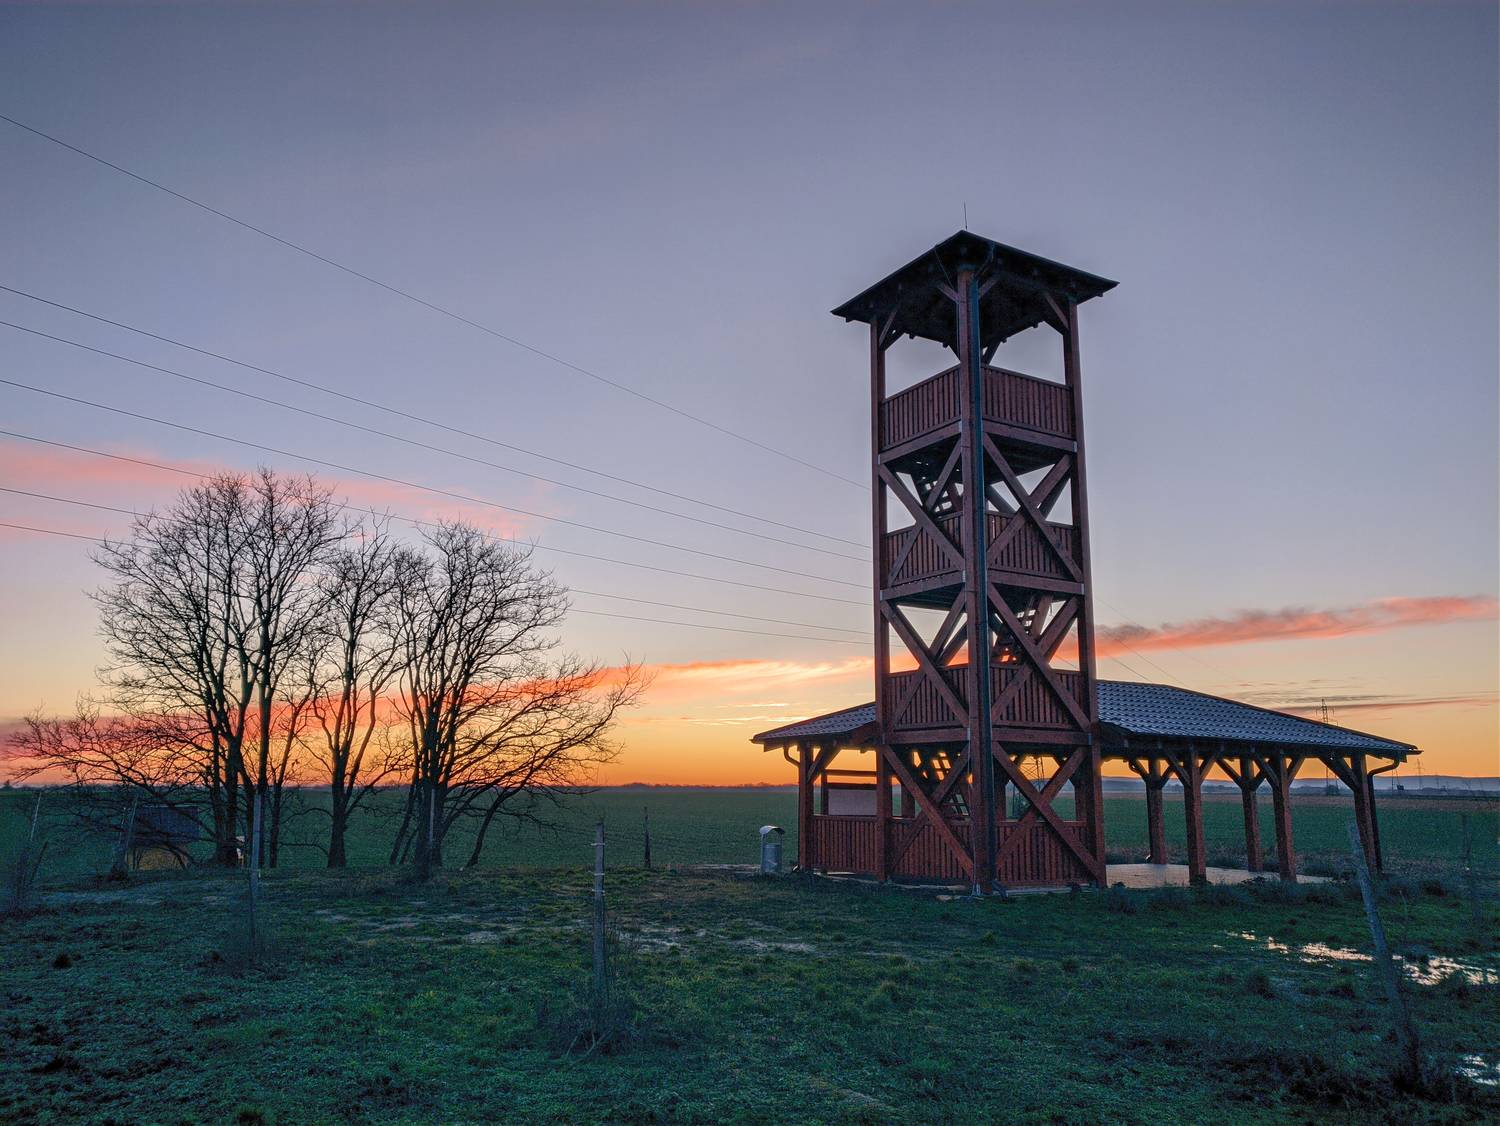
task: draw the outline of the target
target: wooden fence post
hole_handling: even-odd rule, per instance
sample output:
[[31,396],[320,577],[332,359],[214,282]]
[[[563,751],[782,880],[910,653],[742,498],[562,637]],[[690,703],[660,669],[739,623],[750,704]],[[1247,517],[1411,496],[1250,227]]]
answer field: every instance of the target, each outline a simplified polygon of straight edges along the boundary
[[605,996],[607,985],[606,964],[605,927],[606,918],[604,894],[604,854],[605,836],[603,819],[596,822],[593,913],[593,985],[596,999],[601,999]]
[[111,870],[111,874],[114,878],[123,879],[127,877],[129,870],[129,854],[132,846],[134,826],[137,812],[138,796],[133,796],[125,822],[123,826],[120,840]]
[[651,842],[649,828],[649,810],[643,806],[643,832],[644,854],[644,868],[648,871],[652,869],[652,861]]
[[1399,973],[1392,959],[1378,910],[1358,821],[1350,821],[1348,831],[1354,869],[1360,889],[1374,948],[1374,964],[1389,1003],[1398,1045],[1402,1052],[1404,1073],[1408,1081],[1415,1083],[1421,1078],[1420,1050],[1417,1034],[1400,989]]

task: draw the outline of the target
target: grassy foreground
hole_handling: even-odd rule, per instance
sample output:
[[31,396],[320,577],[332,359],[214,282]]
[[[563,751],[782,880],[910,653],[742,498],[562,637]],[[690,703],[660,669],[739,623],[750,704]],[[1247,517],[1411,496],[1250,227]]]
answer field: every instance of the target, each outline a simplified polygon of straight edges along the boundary
[[[613,1054],[567,1055],[557,1021],[587,975],[589,876],[580,870],[444,874],[422,887],[395,873],[274,872],[265,881],[273,948],[258,966],[241,960],[242,876],[156,874],[119,888],[53,892],[44,912],[0,924],[0,1121],[88,1120],[124,1122],[553,1121],[1182,1121],[1389,1117],[1460,1121],[1500,1114],[1482,1087],[1445,1079],[1421,1097],[1393,1086],[1385,1010],[1367,964],[1301,950],[1368,948],[1360,905],[1342,889],[1185,892],[1060,894],[974,902],[792,878],[770,880],[724,872],[615,870],[608,882],[623,987],[637,1002],[635,1039]],[[1451,1076],[1462,1056],[1500,1051],[1496,984],[1475,984],[1462,971],[1496,974],[1494,909],[1476,921],[1467,902],[1436,890],[1403,892],[1385,905],[1392,941],[1429,960],[1425,980],[1408,991],[1437,1076]]]

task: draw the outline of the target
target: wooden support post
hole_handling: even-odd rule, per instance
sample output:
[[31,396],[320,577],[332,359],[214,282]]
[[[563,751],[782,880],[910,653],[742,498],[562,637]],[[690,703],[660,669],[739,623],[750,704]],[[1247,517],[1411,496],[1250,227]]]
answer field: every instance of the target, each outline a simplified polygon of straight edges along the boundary
[[1271,786],[1273,802],[1273,815],[1276,833],[1278,868],[1281,879],[1290,882],[1296,882],[1296,868],[1290,802],[1290,787],[1296,768],[1290,757],[1278,751],[1272,751],[1266,761],[1266,772]]
[[1388,767],[1373,771],[1367,771],[1366,782],[1368,789],[1369,828],[1373,847],[1376,873],[1383,873],[1383,854],[1381,845],[1375,794],[1374,776],[1393,767]]
[[604,864],[605,830],[604,821],[596,822],[593,905],[593,985],[596,999],[603,999],[607,990],[605,929],[606,921],[604,891]]
[[1371,793],[1365,755],[1360,752],[1351,755],[1348,767],[1348,784],[1352,792],[1355,816],[1361,844],[1364,850],[1366,866],[1370,872],[1379,870],[1374,838]]
[[1203,770],[1196,748],[1190,744],[1183,755],[1181,777],[1184,790],[1184,809],[1186,822],[1187,856],[1190,882],[1196,884],[1206,882],[1206,852],[1202,808],[1202,787]]
[[1146,779],[1146,806],[1150,852],[1149,859],[1152,864],[1163,865],[1169,862],[1165,839],[1163,789],[1166,781],[1165,772],[1159,767],[1157,758],[1153,756],[1149,761],[1149,770]]
[[815,863],[813,835],[813,796],[811,770],[812,749],[806,742],[798,744],[798,868],[803,873],[811,872]]
[[1074,521],[1079,539],[1080,565],[1084,596],[1080,601],[1077,620],[1078,664],[1084,690],[1084,706],[1089,722],[1090,748],[1085,783],[1089,789],[1088,811],[1083,832],[1088,851],[1095,857],[1101,880],[1105,871],[1105,835],[1099,719],[1091,557],[1091,545],[1083,418],[1079,321],[1077,303],[1070,300],[1065,305],[1066,323],[1062,330],[1065,385],[1069,388],[1074,425],[1073,488]]
[[884,753],[877,748],[876,760],[876,879],[883,883],[889,879],[890,835],[892,809],[891,790],[891,772]]
[[987,552],[988,548],[984,411],[984,381],[981,349],[978,281],[973,267],[965,266],[956,271],[956,349],[964,387],[961,466],[965,488],[961,519],[966,553],[965,611],[968,624],[968,663],[966,671],[969,757],[971,776],[969,791],[970,844],[972,860],[972,882],[976,895],[990,892],[997,874],[997,850],[994,739],[991,704],[991,600]]
[[1360,889],[1374,948],[1373,963],[1385,991],[1392,1015],[1396,1041],[1402,1053],[1402,1077],[1409,1084],[1417,1084],[1421,1078],[1421,1053],[1417,1032],[1401,992],[1400,975],[1391,954],[1380,917],[1370,874],[1365,862],[1368,846],[1360,837],[1360,826],[1351,822],[1349,829],[1352,859]]
[[1256,765],[1247,753],[1241,756],[1239,784],[1241,789],[1247,862],[1247,870],[1256,873],[1262,872],[1264,867],[1260,828],[1257,805],[1257,792],[1259,781]]

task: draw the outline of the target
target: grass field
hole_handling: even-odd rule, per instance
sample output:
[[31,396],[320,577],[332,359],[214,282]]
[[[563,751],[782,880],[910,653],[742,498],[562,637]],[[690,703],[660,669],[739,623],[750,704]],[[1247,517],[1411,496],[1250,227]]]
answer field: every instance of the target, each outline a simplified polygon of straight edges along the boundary
[[[244,875],[206,871],[144,873],[122,886],[90,879],[88,848],[60,849],[41,912],[0,922],[0,1121],[224,1122],[601,1121],[1076,1121],[1495,1120],[1496,1090],[1458,1078],[1460,1068],[1500,1060],[1500,914],[1432,875],[1392,883],[1382,907],[1392,942],[1408,956],[1409,994],[1434,1082],[1419,1094],[1395,1086],[1385,1005],[1362,952],[1370,945],[1361,906],[1346,886],[1068,894],[974,901],[792,878],[772,880],[685,866],[753,861],[759,824],[789,821],[790,795],[772,791],[610,791],[578,799],[563,835],[498,842],[480,870],[443,873],[424,886],[380,865],[378,818],[361,830],[355,871],[320,872],[314,853],[264,878],[271,951],[256,964],[243,959]],[[632,1039],[610,1054],[566,1053],[565,1014],[588,974],[588,826],[601,810],[611,828],[609,899],[622,991],[636,1002]],[[1459,811],[1391,801],[1382,807],[1387,849],[1396,865],[1427,873],[1452,871]],[[1297,832],[1307,858],[1338,856],[1347,810],[1320,798],[1299,800]],[[1122,854],[1144,847],[1140,801],[1110,800],[1111,847]],[[1239,803],[1209,803],[1210,848],[1233,848]],[[678,867],[639,870],[641,804],[650,805],[658,863]],[[0,821],[14,843],[22,801],[7,793]],[[1494,850],[1494,807],[1478,838]]]
[[[580,794],[558,813],[559,831],[491,829],[481,866],[558,867],[591,863],[595,820],[605,819],[611,862],[638,864],[642,857],[642,813],[649,813],[654,861],[660,864],[732,864],[758,861],[759,827],[770,822],[786,828],[785,856],[796,856],[795,792],[781,789],[627,789]],[[1391,872],[1413,875],[1453,875],[1461,864],[1464,818],[1471,820],[1476,866],[1492,881],[1496,870],[1496,842],[1500,837],[1500,805],[1495,802],[1403,798],[1382,800],[1378,806],[1384,852]],[[1348,854],[1349,799],[1299,794],[1293,800],[1295,841],[1303,872],[1332,874],[1343,870]],[[81,837],[66,815],[62,798],[44,798],[42,825],[50,846],[41,878],[51,885],[107,872],[115,841],[108,837]],[[357,815],[350,831],[349,858],[353,867],[382,866],[387,860],[399,795],[376,794],[369,809]],[[1211,865],[1244,866],[1243,820],[1238,797],[1212,795],[1205,800],[1205,833]],[[1148,849],[1144,799],[1138,795],[1106,798],[1106,827],[1111,860],[1144,860]],[[325,855],[315,846],[326,843],[326,819],[317,813],[322,795],[310,790],[299,797],[300,815],[290,821],[281,865],[290,868],[323,867]],[[0,790],[0,863],[14,851],[29,819],[34,793]],[[1186,861],[1181,796],[1166,795],[1167,840],[1176,861]],[[470,855],[472,835],[455,829],[446,852],[449,864],[461,864]],[[1261,804],[1262,840],[1269,863],[1274,863],[1274,835],[1268,797]],[[1058,808],[1072,813],[1066,798]]]

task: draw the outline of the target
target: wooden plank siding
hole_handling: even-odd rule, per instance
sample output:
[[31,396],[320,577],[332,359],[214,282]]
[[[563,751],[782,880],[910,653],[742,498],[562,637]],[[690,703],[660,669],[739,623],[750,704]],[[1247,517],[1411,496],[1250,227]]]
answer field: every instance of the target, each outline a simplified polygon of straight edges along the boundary
[[[985,418],[1063,439],[1072,439],[1075,433],[1073,403],[1068,386],[1000,368],[984,367],[983,397]],[[959,367],[954,366],[889,397],[880,404],[882,452],[958,421],[962,411],[964,389]]]
[[[992,718],[994,726],[1069,729],[1075,726],[1066,708],[1038,674],[1028,672],[1024,666],[1000,664],[991,668],[992,697],[998,705]],[[915,679],[917,686],[906,706],[888,720],[890,733],[947,728],[962,725],[931,677],[920,669],[890,674],[887,678],[887,690],[893,709],[903,700]],[[1056,680],[1076,702],[1083,703],[1085,687],[1080,673],[1054,669]],[[942,670],[944,680],[961,701],[965,699],[963,665]],[[1008,692],[1018,679],[1021,683],[1012,696]]]
[[[1090,875],[1051,827],[1030,824],[1019,829],[1014,822],[1002,821],[997,827],[1002,855],[995,878],[1005,886],[1059,885],[1090,880]],[[877,818],[872,816],[817,816],[812,819],[812,839],[816,866],[824,871],[874,876],[880,865]],[[965,883],[970,874],[968,862],[954,855],[933,825],[926,819],[895,818],[890,823],[890,848],[901,858],[889,872],[896,877]],[[1081,822],[1063,822],[1063,830],[1079,840],[1085,828]],[[1004,844],[1018,830],[1024,838],[1022,844],[1005,855]],[[950,823],[965,838],[970,827],[965,821]]]
[[[1021,525],[997,551],[993,549],[986,563],[992,574],[1017,573],[1068,581],[1072,577],[1035,525],[1021,515],[990,512],[987,516],[987,532],[991,546],[998,544],[1003,534],[1013,523]],[[921,525],[910,525],[882,536],[881,587],[888,588],[938,577],[958,570],[951,555],[945,551],[933,533]],[[1081,558],[1081,536],[1077,527],[1048,521],[1046,534],[1068,559],[1077,564]],[[933,519],[940,530],[956,545],[959,535],[959,515],[951,514]]]

